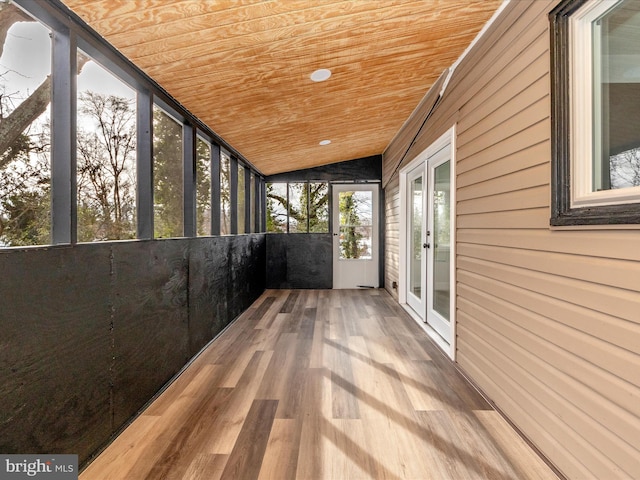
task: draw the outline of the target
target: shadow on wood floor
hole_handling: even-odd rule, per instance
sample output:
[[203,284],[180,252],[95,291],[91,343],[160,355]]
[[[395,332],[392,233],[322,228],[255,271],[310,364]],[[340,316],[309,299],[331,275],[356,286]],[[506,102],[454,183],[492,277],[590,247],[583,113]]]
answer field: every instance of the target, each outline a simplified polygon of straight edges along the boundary
[[81,474],[81,480],[196,479],[278,479],[511,479],[556,479],[554,473],[465,379],[384,290],[268,290],[216,340]]

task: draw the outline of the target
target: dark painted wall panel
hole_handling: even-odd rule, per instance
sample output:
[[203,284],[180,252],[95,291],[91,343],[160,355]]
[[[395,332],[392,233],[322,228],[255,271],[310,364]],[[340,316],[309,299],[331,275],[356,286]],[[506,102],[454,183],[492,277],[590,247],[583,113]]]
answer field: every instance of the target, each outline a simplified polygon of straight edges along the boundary
[[332,245],[332,234],[267,234],[267,288],[332,288],[333,280]]
[[264,233],[233,237],[217,237],[205,242],[201,239],[193,239],[194,244],[199,246],[190,254],[189,273],[190,282],[189,291],[191,307],[189,311],[190,335],[190,347],[192,352],[196,353],[211,339],[211,332],[218,332],[248,307],[247,298],[257,298],[265,289],[266,250]]
[[220,242],[210,241],[198,239],[193,241],[198,245],[192,251],[189,257],[189,276],[190,280],[189,289],[190,308],[189,325],[189,351],[192,356],[199,351],[212,337],[214,331],[220,331],[224,325],[222,312],[226,311],[226,298],[221,298],[220,293],[224,291],[225,281],[216,281],[216,275],[217,271],[224,272],[228,270],[228,260]]
[[[288,267],[288,238],[295,234],[283,234],[275,233],[266,235],[267,264],[266,275],[266,287],[270,289],[289,288],[287,275]],[[301,235],[309,235],[307,234],[298,234]]]
[[189,336],[188,327],[188,263],[190,240],[166,240],[113,244],[113,278],[112,293],[114,301],[113,340],[114,349],[113,386],[113,408],[114,426],[121,425],[139,410],[190,358],[188,347]]
[[232,288],[227,290],[232,294],[228,308],[229,314],[234,318],[239,315],[249,306],[246,301],[247,298],[255,299],[265,290],[266,254],[265,234],[245,235],[238,237],[247,241],[231,243],[231,259],[229,271],[231,275],[230,284]]
[[86,457],[95,446],[95,439],[106,439],[111,434],[109,375],[111,348],[109,325],[109,281],[109,249],[99,245],[95,249],[58,247],[7,252],[0,255],[0,453],[70,452]]
[[0,451],[4,453],[77,453],[82,464],[136,413],[175,375],[190,358],[255,300],[265,288],[266,242],[264,234],[238,236],[78,245],[74,246],[0,251],[0,399]]
[[367,180],[369,181],[382,179],[382,155],[374,156],[351,160],[307,169],[288,172],[273,175],[265,177],[266,182],[275,182],[315,180],[334,181],[360,181]]

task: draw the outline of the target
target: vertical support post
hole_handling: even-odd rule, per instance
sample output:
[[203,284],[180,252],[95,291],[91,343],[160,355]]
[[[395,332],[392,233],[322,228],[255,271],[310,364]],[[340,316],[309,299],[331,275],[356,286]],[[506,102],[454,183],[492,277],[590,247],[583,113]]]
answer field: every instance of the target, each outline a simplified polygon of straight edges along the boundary
[[75,35],[66,28],[61,28],[53,31],[52,52],[53,63],[52,67],[51,110],[52,167],[51,174],[51,240],[53,244],[72,244],[77,242],[77,190],[76,169],[77,165],[76,148],[76,91],[75,84],[77,65],[77,51]]
[[237,159],[233,156],[231,156],[230,161],[230,203],[231,215],[230,224],[231,222],[230,231],[231,234],[238,234],[238,163]]
[[183,214],[183,236],[188,237],[193,237],[197,236],[196,199],[196,129],[188,123],[184,123],[183,126]]
[[136,199],[137,203],[137,237],[141,239],[152,239],[154,234],[153,182],[153,102],[152,95],[147,89],[138,91],[137,96],[137,188]]
[[221,150],[219,145],[211,144],[211,157],[210,161],[211,167],[211,191],[212,195],[211,202],[211,235],[220,235],[221,209],[221,197],[220,174],[220,166]]

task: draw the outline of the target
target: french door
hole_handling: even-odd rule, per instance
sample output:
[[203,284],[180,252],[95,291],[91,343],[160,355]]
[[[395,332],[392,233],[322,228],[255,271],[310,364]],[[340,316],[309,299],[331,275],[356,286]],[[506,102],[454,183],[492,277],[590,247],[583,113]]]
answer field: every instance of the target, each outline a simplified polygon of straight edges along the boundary
[[448,148],[444,148],[431,157],[427,163],[428,177],[428,227],[426,238],[427,253],[426,257],[427,271],[427,299],[426,322],[443,338],[447,344],[451,344],[452,330],[450,318],[451,283],[451,220],[450,216],[451,206],[450,156]]
[[407,304],[424,319],[423,312],[426,312],[427,298],[425,286],[426,282],[426,234],[427,230],[425,221],[426,201],[426,172],[424,162],[409,172],[407,178],[408,182],[407,215],[407,277]]
[[446,345],[450,347],[453,336],[453,328],[451,319],[452,279],[452,249],[453,227],[451,206],[452,202],[452,176],[451,171],[452,153],[450,137],[445,137],[429,148],[404,172],[405,220],[405,283],[406,303],[420,319],[427,323]]

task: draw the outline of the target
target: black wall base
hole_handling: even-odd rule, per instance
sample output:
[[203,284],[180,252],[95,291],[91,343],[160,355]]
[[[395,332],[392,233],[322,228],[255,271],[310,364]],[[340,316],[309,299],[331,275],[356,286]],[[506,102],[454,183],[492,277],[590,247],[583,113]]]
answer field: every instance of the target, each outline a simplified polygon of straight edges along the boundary
[[265,288],[266,242],[264,234],[153,241],[120,242],[4,251],[0,253],[0,394],[0,451],[4,453],[78,453],[81,465],[124,424],[211,339],[258,298]]
[[274,289],[286,288],[305,289],[331,289],[333,285],[332,234],[266,234],[267,256],[267,271],[266,282],[267,288]]

